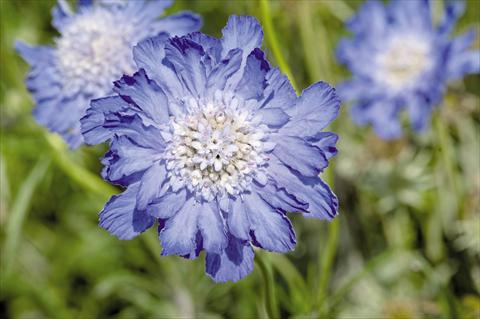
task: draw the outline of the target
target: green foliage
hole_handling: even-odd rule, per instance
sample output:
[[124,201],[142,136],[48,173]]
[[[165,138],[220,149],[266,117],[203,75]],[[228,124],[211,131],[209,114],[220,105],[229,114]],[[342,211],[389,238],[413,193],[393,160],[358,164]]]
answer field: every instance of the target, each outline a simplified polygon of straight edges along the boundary
[[[0,317],[5,318],[222,318],[252,318],[272,316],[299,318],[478,318],[480,314],[480,106],[480,76],[472,76],[452,84],[430,130],[424,136],[411,134],[390,143],[379,140],[368,128],[355,127],[349,118],[346,104],[332,129],[340,135],[339,154],[328,173],[340,201],[341,215],[334,224],[292,216],[298,237],[297,250],[287,255],[260,253],[253,274],[236,284],[214,284],[204,273],[203,260],[189,261],[174,257],[162,258],[154,228],[132,241],[119,241],[97,226],[97,214],[109,195],[120,191],[99,180],[99,158],[106,149],[85,147],[70,153],[58,138],[49,134],[31,118],[32,101],[22,82],[28,66],[12,51],[14,40],[20,38],[32,43],[50,44],[56,34],[50,23],[50,12],[54,0],[1,0],[0,5],[1,42],[0,71],[1,138],[0,143],[0,213],[2,258],[1,262]],[[342,23],[358,8],[359,1],[270,1],[269,13],[273,22],[265,32],[276,32],[277,43],[273,46],[270,34],[264,48],[273,64],[287,64],[300,89],[320,79],[336,84],[349,74],[335,62],[334,49],[339,38],[347,33]],[[254,14],[265,24],[260,1],[183,0],[175,3],[170,12],[186,9],[199,12],[205,18],[204,32],[218,36],[229,14]],[[478,16],[480,5],[476,0],[470,0],[457,31],[461,32],[473,26],[479,29]]]

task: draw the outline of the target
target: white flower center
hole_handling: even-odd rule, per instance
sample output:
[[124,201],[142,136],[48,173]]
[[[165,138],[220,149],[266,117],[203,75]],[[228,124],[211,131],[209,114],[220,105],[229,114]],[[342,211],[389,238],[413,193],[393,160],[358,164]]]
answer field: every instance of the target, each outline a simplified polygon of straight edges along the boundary
[[75,93],[80,90],[94,95],[108,93],[114,80],[118,78],[124,73],[131,73],[134,69],[131,47],[134,36],[134,29],[121,11],[110,11],[101,7],[95,7],[78,14],[64,29],[61,37],[57,39],[57,67],[64,83],[64,89],[69,93]]
[[384,82],[393,89],[400,89],[408,86],[411,82],[416,80],[419,76],[430,68],[432,64],[431,60],[429,56],[430,52],[430,47],[428,42],[419,38],[410,36],[403,36],[392,39],[386,50],[377,55],[376,60],[380,70],[377,74],[377,81]]
[[172,188],[186,187],[191,191],[208,201],[218,195],[222,196],[227,193],[237,195],[247,188],[254,176],[260,174],[264,176],[262,167],[268,159],[266,153],[269,144],[266,140],[266,126],[255,124],[255,121],[235,97],[227,103],[218,99],[214,101],[189,101],[189,113],[183,117],[178,117],[171,120],[172,142],[167,149],[167,168]]

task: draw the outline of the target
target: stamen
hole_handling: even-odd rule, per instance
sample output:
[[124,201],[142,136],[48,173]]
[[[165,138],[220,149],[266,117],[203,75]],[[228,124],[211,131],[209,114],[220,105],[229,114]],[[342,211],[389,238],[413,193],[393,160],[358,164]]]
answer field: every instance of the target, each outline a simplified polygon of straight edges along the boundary
[[266,137],[264,131],[268,128],[263,125],[252,125],[250,113],[244,110],[244,106],[240,101],[216,94],[213,101],[188,101],[189,113],[181,118],[175,118],[171,120],[172,142],[167,150],[167,168],[170,176],[174,176],[176,181],[181,183],[198,196],[210,201],[214,196],[227,194],[238,195],[248,187],[252,180],[254,172],[261,172],[267,161],[267,156],[263,148]]

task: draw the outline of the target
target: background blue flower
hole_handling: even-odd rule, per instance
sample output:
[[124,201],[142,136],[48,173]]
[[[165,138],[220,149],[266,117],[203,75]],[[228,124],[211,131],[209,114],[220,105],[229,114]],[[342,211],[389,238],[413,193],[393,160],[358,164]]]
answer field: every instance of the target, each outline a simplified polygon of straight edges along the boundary
[[337,116],[340,104],[333,88],[322,82],[315,83],[297,97],[287,78],[269,64],[261,49],[263,34],[261,27],[255,18],[231,16],[220,40],[200,33],[170,38],[165,34],[142,41],[133,50],[134,58],[140,70],[132,76],[125,76],[115,83],[116,96],[94,100],[81,121],[86,144],[96,144],[110,139],[110,149],[102,161],[105,166],[102,176],[109,182],[127,187],[125,192],[112,198],[100,214],[100,225],[121,239],[131,239],[159,221],[159,237],[163,248],[162,255],[177,255],[195,259],[202,250],[206,250],[206,271],[216,282],[237,281],[253,270],[253,245],[274,252],[289,252],[295,247],[295,234],[286,212],[300,212],[309,217],[331,220],[337,214],[338,202],[331,190],[318,176],[328,165],[329,158],[336,154],[336,134],[321,131]]
[[37,121],[53,132],[59,133],[73,149],[82,144],[79,120],[83,115],[91,99],[103,96],[111,92],[111,83],[125,73],[129,74],[134,71],[134,64],[131,53],[132,46],[142,39],[163,32],[167,32],[172,35],[179,35],[198,30],[201,24],[200,17],[188,12],[184,12],[158,19],[165,9],[171,5],[171,1],[110,1],[106,0],[90,1],[79,1],[77,14],[73,12],[66,0],[59,0],[53,11],[52,25],[60,32],[60,37],[56,38],[54,46],[31,46],[19,41],[16,46],[18,51],[31,67],[26,83],[37,105],[33,113]]
[[460,1],[447,1],[443,19],[438,25],[433,22],[431,3],[426,0],[413,0],[405,1],[395,0],[386,5],[379,1],[370,1],[364,4],[357,13],[347,24],[348,29],[353,33],[355,37],[342,39],[337,49],[337,56],[340,62],[345,64],[353,73],[353,77],[339,86],[339,93],[344,99],[353,101],[351,112],[354,121],[361,125],[372,124],[375,131],[381,138],[389,139],[401,136],[400,111],[407,109],[412,128],[420,132],[428,126],[432,109],[441,101],[447,81],[457,79],[468,73],[478,73],[480,69],[480,51],[469,50],[475,36],[473,30],[455,38],[451,38],[450,34],[455,23],[464,10],[464,3]]

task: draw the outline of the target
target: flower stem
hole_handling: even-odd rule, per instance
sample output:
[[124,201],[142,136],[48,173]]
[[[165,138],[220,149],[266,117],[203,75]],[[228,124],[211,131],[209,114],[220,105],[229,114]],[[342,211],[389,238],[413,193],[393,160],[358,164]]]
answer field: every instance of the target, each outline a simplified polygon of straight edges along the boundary
[[256,253],[255,261],[260,269],[263,279],[264,283],[265,295],[265,300],[266,306],[265,308],[269,318],[272,319],[279,318],[275,292],[275,288],[273,274],[270,264],[269,264],[267,255],[260,253]]
[[297,94],[299,93],[298,87],[296,83],[292,73],[283,55],[273,25],[270,8],[269,1],[267,0],[260,0],[260,9],[261,13],[266,36],[267,42],[273,53],[274,57],[278,64],[281,71],[286,74],[292,85]]
[[70,157],[65,143],[58,137],[52,134],[46,133],[45,138],[52,151],[52,155],[55,162],[62,171],[80,186],[89,191],[107,198],[119,192],[116,188],[108,184],[98,177],[83,167],[75,163]]
[[457,206],[460,201],[460,191],[457,184],[455,163],[452,161],[451,148],[451,144],[448,137],[448,129],[441,117],[440,112],[433,118],[435,129],[437,134],[438,142],[438,149],[441,154],[443,163],[445,167],[449,184],[450,184],[451,189],[456,196],[457,202]]
[[44,156],[39,160],[21,186],[16,197],[12,208],[8,216],[6,227],[6,232],[4,250],[2,253],[2,272],[6,279],[12,270],[12,266],[17,252],[21,235],[21,230],[24,222],[27,217],[29,207],[36,188],[41,182],[47,172],[51,159]]
[[[339,217],[338,217],[329,224],[329,229],[326,244],[323,251],[319,253],[320,275],[317,289],[317,310],[320,315],[324,310],[325,312],[326,299],[329,281],[330,281],[332,265],[337,251],[339,234],[340,222]],[[333,189],[334,179],[333,162],[330,166],[328,170],[325,174],[325,180]]]

